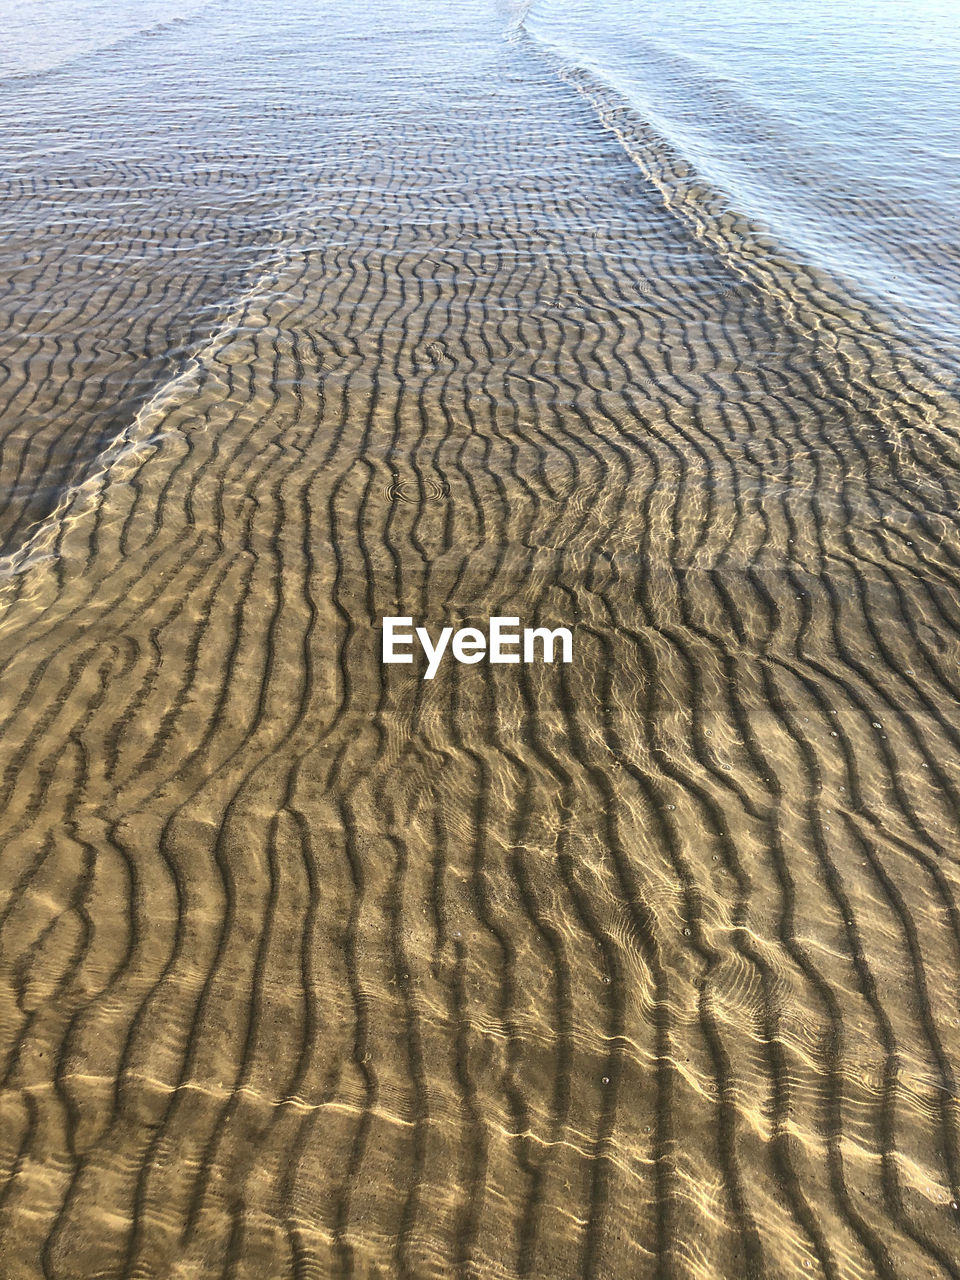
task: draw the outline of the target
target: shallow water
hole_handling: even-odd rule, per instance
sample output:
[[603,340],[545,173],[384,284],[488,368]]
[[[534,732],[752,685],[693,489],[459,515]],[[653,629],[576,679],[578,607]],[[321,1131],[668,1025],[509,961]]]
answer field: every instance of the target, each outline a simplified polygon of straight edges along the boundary
[[[957,408],[950,328],[921,315],[928,260],[886,220],[859,247],[880,278],[896,260],[918,281],[907,318],[843,253],[842,217],[813,242],[774,157],[750,171],[784,213],[743,199],[710,160],[731,121],[726,101],[700,113],[702,152],[663,131],[671,94],[646,111],[626,73],[658,95],[628,41],[571,44],[580,9],[388,4],[377,8],[212,4],[63,24],[14,47],[3,83],[3,269],[0,755],[0,1248],[9,1277],[606,1277],[957,1276],[960,1272],[960,1014]],[[438,631],[505,615],[574,632],[573,662],[530,665],[382,665],[381,619],[395,614]],[[755,14],[755,66],[775,37]]]
[[864,291],[889,314],[923,327],[925,336],[956,362],[960,337],[960,243],[956,218],[960,197],[960,32],[952,0],[927,0],[907,6],[894,0],[833,4],[823,0],[799,0],[775,7],[764,0],[683,0],[675,5],[624,4],[622,0],[536,0],[522,11],[523,28],[569,63],[589,68],[616,88],[660,135],[661,145],[673,147],[725,196],[731,209],[770,229],[785,250],[837,274]]

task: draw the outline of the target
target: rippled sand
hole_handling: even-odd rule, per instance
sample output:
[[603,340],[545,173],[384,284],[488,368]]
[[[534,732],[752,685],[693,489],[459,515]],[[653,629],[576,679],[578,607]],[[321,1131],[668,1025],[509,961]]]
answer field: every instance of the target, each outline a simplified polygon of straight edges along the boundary
[[[916,343],[726,213],[605,89],[480,10],[398,33],[294,6],[198,16],[15,86],[10,143],[29,157],[5,184],[2,584],[0,951],[0,1258],[9,1278],[402,1277],[897,1277],[960,1276],[960,911],[960,482],[957,401]],[[571,665],[410,667],[381,665],[379,619],[398,613],[438,630],[506,615],[575,631]]]

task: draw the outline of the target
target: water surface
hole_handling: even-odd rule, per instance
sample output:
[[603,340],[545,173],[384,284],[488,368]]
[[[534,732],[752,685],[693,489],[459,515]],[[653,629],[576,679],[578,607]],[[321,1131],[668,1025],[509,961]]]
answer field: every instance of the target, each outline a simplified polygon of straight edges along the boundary
[[[928,49],[932,7],[907,24],[887,6],[672,8],[561,5],[213,3],[43,9],[33,28],[9,5],[0,148],[0,539],[0,1257],[13,1280],[170,1277],[628,1278],[957,1277],[960,1272],[960,913],[960,534],[948,152],[950,38]],[[495,614],[574,631],[571,664],[399,666],[381,664],[381,619],[407,615],[431,629],[485,625]]]

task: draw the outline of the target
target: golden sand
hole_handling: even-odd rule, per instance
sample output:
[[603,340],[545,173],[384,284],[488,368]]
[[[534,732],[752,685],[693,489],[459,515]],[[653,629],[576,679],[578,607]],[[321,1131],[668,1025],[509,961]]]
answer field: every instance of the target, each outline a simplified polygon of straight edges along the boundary
[[[960,973],[960,540],[956,402],[918,351],[830,281],[796,266],[717,207],[599,86],[557,70],[520,38],[489,53],[516,100],[491,112],[488,64],[373,125],[345,124],[331,61],[328,127],[347,130],[285,224],[269,227],[229,279],[173,192],[258,169],[171,153],[168,173],[119,157],[153,195],[152,244],[196,238],[191,270],[136,250],[144,222],[117,218],[108,255],[101,219],[42,226],[7,305],[2,460],[7,562],[2,590],[0,948],[0,1259],[8,1279],[371,1277],[681,1278],[958,1276]],[[381,663],[381,618],[407,615],[432,628],[483,626],[496,614],[574,632],[574,661],[554,664],[404,666]],[[21,199],[110,211],[117,195],[52,175]],[[192,292],[230,299],[215,312],[191,310]]]

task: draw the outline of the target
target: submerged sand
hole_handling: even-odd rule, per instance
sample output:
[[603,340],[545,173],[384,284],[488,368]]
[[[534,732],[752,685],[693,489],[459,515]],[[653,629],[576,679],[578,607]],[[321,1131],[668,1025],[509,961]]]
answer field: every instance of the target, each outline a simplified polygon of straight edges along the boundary
[[[428,58],[370,38],[362,53],[371,77],[360,100],[335,31],[322,54],[322,90],[283,118],[283,67],[243,106],[264,137],[152,144],[147,101],[112,150],[41,171],[6,197],[21,256],[4,304],[3,533],[0,705],[0,1256],[5,1277],[603,1277],[914,1277],[960,1275],[960,912],[960,528],[956,401],[912,342],[718,208],[603,88],[496,32],[431,41]],[[379,627],[386,614],[460,628],[500,615],[574,631],[571,664],[519,665],[382,666]]]

